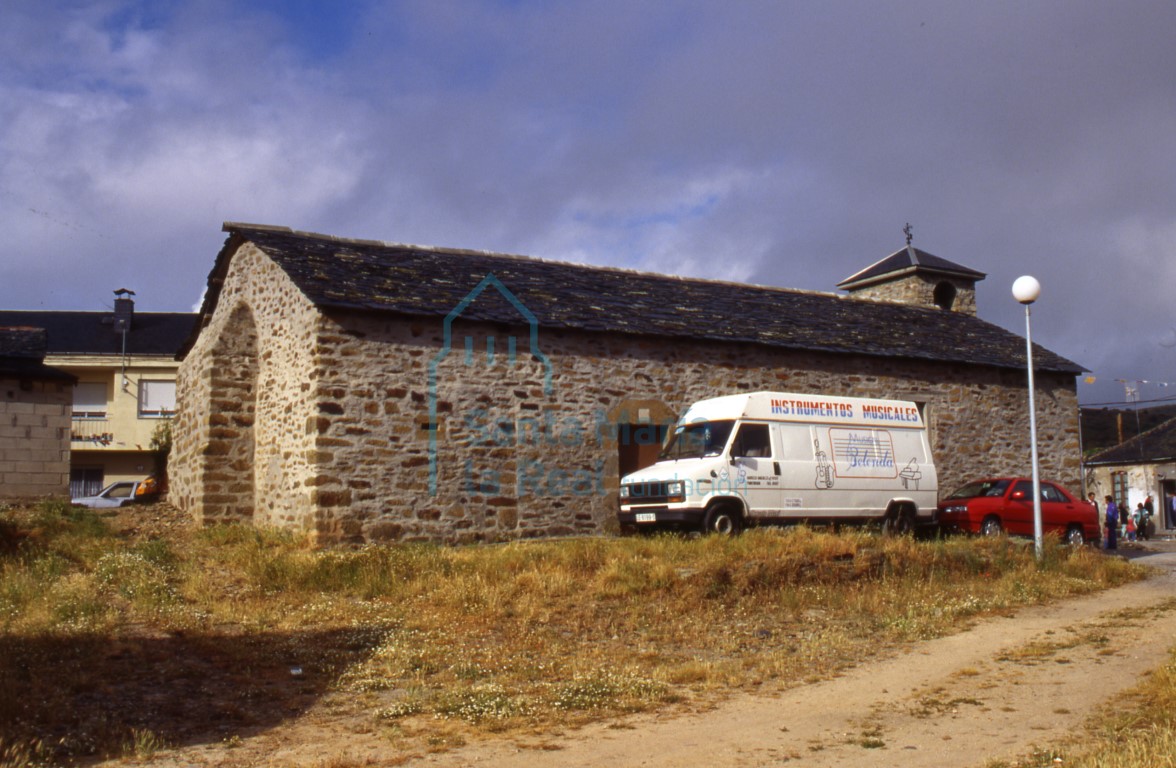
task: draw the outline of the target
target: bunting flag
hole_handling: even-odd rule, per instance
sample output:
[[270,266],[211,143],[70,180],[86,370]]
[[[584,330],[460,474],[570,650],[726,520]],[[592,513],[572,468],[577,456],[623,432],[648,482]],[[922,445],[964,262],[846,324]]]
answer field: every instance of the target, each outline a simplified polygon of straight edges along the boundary
[[[1155,380],[1126,379],[1122,378],[1115,378],[1113,380],[1126,386],[1133,385],[1145,385],[1163,387],[1176,386],[1176,382],[1161,381]],[[1094,384],[1099,378],[1093,375],[1083,377],[1082,382],[1085,384]]]
[[[1151,395],[1145,396],[1144,386],[1166,388],[1170,386],[1176,386],[1176,382],[1141,379],[1115,378],[1109,380],[1122,384],[1124,388],[1124,398],[1122,402],[1091,403],[1085,404],[1091,407],[1117,405],[1137,407],[1144,404],[1166,403],[1171,404],[1176,398],[1163,393],[1155,392]],[[1094,384],[1101,378],[1094,375],[1083,376],[1080,383],[1088,385]]]

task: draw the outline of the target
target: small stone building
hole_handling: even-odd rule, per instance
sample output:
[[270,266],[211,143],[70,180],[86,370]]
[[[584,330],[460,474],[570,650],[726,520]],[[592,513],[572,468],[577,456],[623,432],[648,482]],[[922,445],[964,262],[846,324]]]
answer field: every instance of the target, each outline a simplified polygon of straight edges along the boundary
[[[204,522],[244,520],[313,531],[323,542],[424,539],[454,542],[602,532],[614,527],[619,477],[651,462],[666,431],[693,401],[722,394],[762,390],[910,399],[923,407],[944,489],[979,474],[1028,472],[1029,456],[1024,339],[976,317],[974,284],[985,275],[907,247],[845,281],[848,296],[675,277],[482,252],[349,240],[258,225],[225,224],[229,236],[212,269],[198,327],[181,353],[172,465],[171,500]],[[1080,472],[1075,364],[1039,347],[1034,353],[1042,472],[1072,485]]]
[[43,363],[47,346],[47,337],[44,329],[24,327],[0,327],[0,501],[25,500],[49,497],[67,497],[70,466],[70,414],[74,377]]

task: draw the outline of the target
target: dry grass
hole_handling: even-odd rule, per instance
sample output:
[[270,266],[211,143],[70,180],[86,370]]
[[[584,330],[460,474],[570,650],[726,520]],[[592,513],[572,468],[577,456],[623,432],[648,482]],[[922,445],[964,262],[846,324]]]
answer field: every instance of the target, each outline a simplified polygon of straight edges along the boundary
[[0,513],[0,689],[16,695],[0,697],[0,766],[20,766],[90,754],[141,755],[168,745],[225,740],[282,722],[332,694],[390,737],[441,750],[488,732],[532,732],[618,713],[707,701],[732,690],[789,685],[820,678],[898,644],[955,631],[972,618],[1139,579],[1141,570],[1120,560],[1050,542],[1042,564],[1024,544],[1003,539],[927,541],[799,528],[750,532],[736,539],[668,537],[531,542],[460,548],[415,544],[320,552],[297,535],[242,527],[178,528],[165,537],[119,535],[100,516],[51,505]]
[[1176,648],[1172,648],[1166,665],[1150,673],[1142,683],[1124,695],[1105,705],[1104,709],[1092,719],[1087,732],[1093,735],[1080,743],[1062,748],[1042,748],[1017,763],[990,763],[988,768],[1044,768],[1063,764],[1075,768],[1176,768]]

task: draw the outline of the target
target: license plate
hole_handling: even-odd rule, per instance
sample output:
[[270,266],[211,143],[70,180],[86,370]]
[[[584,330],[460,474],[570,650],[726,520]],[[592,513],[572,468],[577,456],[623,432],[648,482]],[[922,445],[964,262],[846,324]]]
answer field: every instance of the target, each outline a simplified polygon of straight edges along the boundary
[[637,523],[649,523],[656,522],[656,513],[638,513],[634,516]]

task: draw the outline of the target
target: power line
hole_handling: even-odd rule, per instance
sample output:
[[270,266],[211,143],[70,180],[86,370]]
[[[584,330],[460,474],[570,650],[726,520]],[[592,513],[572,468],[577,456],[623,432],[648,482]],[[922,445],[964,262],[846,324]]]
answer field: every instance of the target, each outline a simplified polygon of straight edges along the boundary
[[1176,401],[1176,396],[1173,397],[1159,398],[1144,400],[1130,400],[1094,403],[1088,403],[1080,404],[1081,407],[1120,406],[1139,405],[1152,403],[1171,402]]

